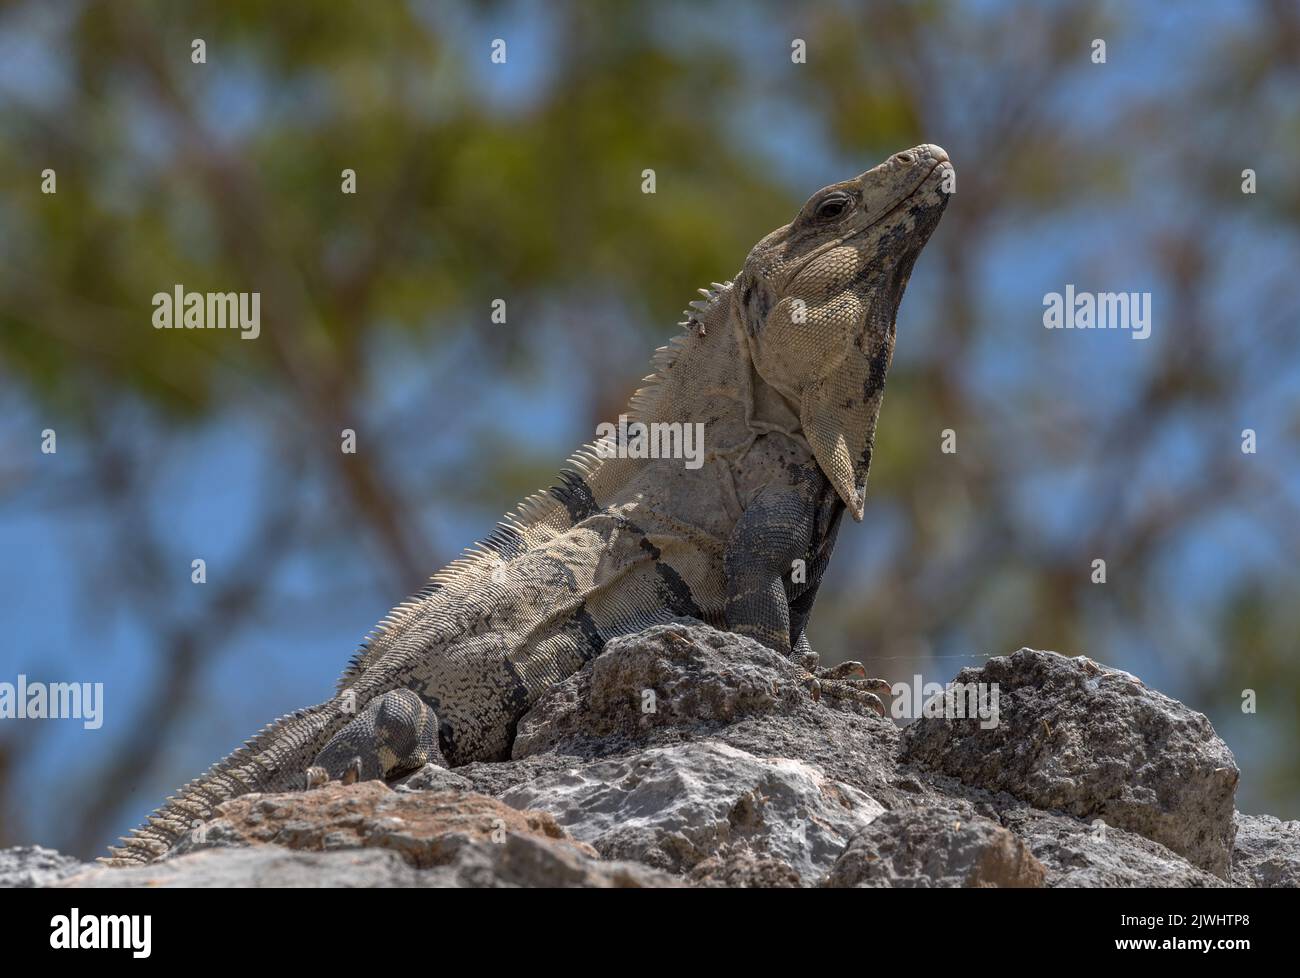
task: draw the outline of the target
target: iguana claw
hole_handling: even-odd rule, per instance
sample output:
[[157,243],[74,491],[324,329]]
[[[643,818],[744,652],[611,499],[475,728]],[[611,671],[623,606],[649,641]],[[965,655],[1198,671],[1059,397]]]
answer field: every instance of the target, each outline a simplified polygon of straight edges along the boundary
[[340,780],[342,784],[349,785],[357,782],[360,778],[362,770],[362,759],[358,756],[354,756],[348,764],[344,771]]

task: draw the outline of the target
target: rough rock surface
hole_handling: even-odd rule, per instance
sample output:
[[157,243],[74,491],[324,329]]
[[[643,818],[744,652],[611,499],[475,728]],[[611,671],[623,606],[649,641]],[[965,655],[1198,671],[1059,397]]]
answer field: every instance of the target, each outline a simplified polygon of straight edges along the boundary
[[1238,813],[1236,817],[1237,825],[1236,847],[1234,851],[1232,880],[1234,885],[1252,887],[1300,887],[1300,821],[1282,821],[1272,816],[1257,816]]
[[27,848],[0,852],[0,885],[131,886],[705,886],[709,887],[1160,886],[1300,886],[1300,823],[1233,813],[1236,764],[1205,718],[1120,673],[1083,659],[1025,650],[960,674],[958,681],[998,683],[1000,717],[991,730],[972,719],[924,717],[906,728],[817,694],[801,669],[752,641],[696,624],[663,625],[611,643],[603,654],[542,698],[520,724],[513,759],[446,770],[429,766],[390,787],[372,782],[296,794],[243,796],[221,806],[215,819],[155,865],[129,869],[83,866],[50,850]]
[[[801,672],[788,658],[732,633],[689,627],[662,626],[644,634],[616,639],[589,666],[542,700],[519,723],[512,755],[515,760],[562,747],[571,753],[581,753],[584,745],[600,744],[605,748],[639,742],[650,732],[686,725],[696,730],[726,725],[743,718],[791,711],[810,696]],[[643,635],[654,643],[654,653],[647,655]]]
[[903,734],[903,755],[906,761],[955,777],[966,784],[1006,792],[1039,808],[1061,811],[1092,822],[1095,818],[1162,843],[1198,866],[1224,878],[1228,877],[1235,833],[1233,801],[1239,773],[1232,755],[1204,716],[1147,687],[1128,673],[1106,669],[1091,660],[1023,649],[1011,656],[991,660],[982,668],[962,670],[956,684],[995,684],[999,690],[999,723],[989,727],[976,718],[922,718]]
[[[217,818],[174,847],[174,857],[151,866],[126,870],[97,868],[65,880],[63,885],[203,885],[451,886],[455,885],[627,887],[675,885],[673,879],[642,866],[600,861],[592,847],[570,839],[548,813],[518,810],[486,796],[460,790],[395,791],[379,781],[347,786],[335,783],[305,794],[247,795],[219,805]],[[246,857],[255,851],[270,851],[267,863]],[[228,857],[215,851],[231,847],[239,853]],[[319,872],[322,882],[303,883]],[[430,771],[423,780],[438,777]]]
[[673,872],[687,872],[714,855],[726,862],[743,854],[768,856],[790,868],[799,879],[813,884],[830,868],[852,835],[883,811],[882,806],[859,789],[829,778],[808,763],[788,758],[763,758],[716,741],[702,741],[647,749],[624,757],[596,761],[510,789],[501,798],[520,808],[543,804],[572,835],[595,846],[605,857],[630,859]]
[[1222,887],[1226,884],[1217,877],[1191,864],[1162,845],[1137,834],[1111,827],[1093,826],[1072,817],[1025,807],[1002,809],[1001,823],[1020,837],[1048,870],[1047,886],[1078,888],[1172,887],[1189,888]]
[[22,846],[0,851],[0,888],[28,888],[48,885],[77,872],[84,866],[79,860],[40,846]]
[[996,887],[1027,888],[1044,886],[1047,871],[1019,837],[992,820],[981,816],[968,817],[951,808],[936,807],[887,813],[859,833],[842,852],[825,882],[829,887]]

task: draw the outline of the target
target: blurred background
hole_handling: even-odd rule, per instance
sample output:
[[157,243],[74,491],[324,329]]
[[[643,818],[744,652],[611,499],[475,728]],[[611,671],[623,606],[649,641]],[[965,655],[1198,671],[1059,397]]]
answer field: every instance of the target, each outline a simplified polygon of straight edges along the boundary
[[[1293,2],[1064,4],[1011,0],[838,3],[112,3],[43,1],[0,3],[0,622],[0,680],[104,682],[104,722],[0,720],[0,845],[37,842],[88,857],[274,716],[325,699],[357,642],[383,614],[529,492],[551,484],[563,458],[618,412],[699,285],[732,277],[758,237],[787,222],[810,193],[924,140],[945,146],[958,169],[957,194],[919,263],[903,305],[863,525],[845,525],[810,631],[824,661],[858,657],[889,680],[947,681],[961,668],[1025,645],[1096,657],[1205,712],[1238,757],[1241,810],[1300,818],[1300,357],[1300,7]],[[1152,336],[1043,329],[1043,296],[1069,283],[1081,290],[1152,292]],[[192,291],[261,291],[262,335],[152,329],[151,295],[180,283]],[[508,323],[490,322],[492,299],[508,301]],[[357,454],[340,452],[341,429],[357,431]],[[57,455],[39,451],[44,428],[57,430]],[[357,171],[357,194],[340,193],[342,169]],[[641,194],[642,169],[657,171],[657,194]],[[44,168],[57,171],[57,194],[39,192]],[[792,39],[807,41],[807,64],[791,63]],[[191,583],[193,559],[207,561],[207,584]],[[506,40],[507,63],[490,62],[493,39]],[[957,432],[957,454],[939,452],[946,428]],[[1256,430],[1258,453],[1242,454],[1244,428]],[[1091,583],[1095,558],[1107,561],[1107,584]],[[206,64],[191,63],[193,39],[206,41]],[[1257,172],[1258,193],[1241,193],[1246,168]],[[1093,39],[1106,40],[1106,64],[1092,63]],[[1258,712],[1242,712],[1244,689],[1257,692]]]

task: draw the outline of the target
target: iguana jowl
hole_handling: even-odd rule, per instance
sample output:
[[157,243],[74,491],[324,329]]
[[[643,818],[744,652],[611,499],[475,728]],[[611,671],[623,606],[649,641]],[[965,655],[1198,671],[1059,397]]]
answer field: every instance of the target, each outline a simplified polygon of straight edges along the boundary
[[[573,455],[559,485],[524,501],[487,539],[441,571],[375,628],[342,676],[335,699],[281,718],[183,789],[111,853],[110,863],[154,860],[225,800],[247,792],[291,790],[325,781],[394,777],[432,760],[457,763],[508,758],[517,722],[543,692],[598,654],[609,639],[685,617],[751,636],[813,666],[805,626],[845,508],[860,521],[877,417],[894,346],[896,314],[913,265],[944,210],[951,166],[943,149],[923,144],[813,195],[791,223],[756,244],[733,283],[717,284],[692,306],[683,333],[657,353],[649,383],[633,396],[627,413],[635,422],[704,423],[705,464],[692,470],[679,459],[604,458],[593,443]],[[855,670],[823,673],[822,691],[872,701],[872,681],[842,678]]]

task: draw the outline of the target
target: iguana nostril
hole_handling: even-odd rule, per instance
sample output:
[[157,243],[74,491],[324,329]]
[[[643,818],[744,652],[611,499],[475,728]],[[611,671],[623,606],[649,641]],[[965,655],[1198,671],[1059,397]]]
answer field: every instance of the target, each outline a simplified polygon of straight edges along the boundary
[[909,164],[913,162],[914,158],[912,154],[907,152],[903,152],[896,155],[895,159],[899,162],[905,164]]

